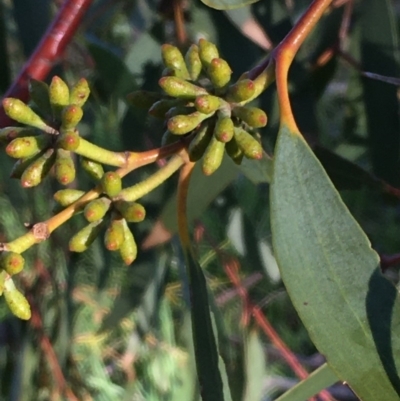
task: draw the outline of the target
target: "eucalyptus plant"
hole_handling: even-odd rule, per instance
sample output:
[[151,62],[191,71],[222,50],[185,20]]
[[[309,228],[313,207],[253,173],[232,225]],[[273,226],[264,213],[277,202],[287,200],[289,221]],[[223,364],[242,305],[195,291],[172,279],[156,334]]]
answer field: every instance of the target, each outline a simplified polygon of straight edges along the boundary
[[[30,248],[49,240],[60,227],[81,214],[85,222],[83,227],[76,228],[67,240],[69,252],[75,253],[90,252],[100,236],[106,250],[119,255],[120,260],[133,269],[141,251],[135,234],[137,227],[147,223],[147,199],[178,171],[179,175],[176,194],[177,224],[185,268],[184,276],[188,286],[193,350],[200,393],[204,401],[237,400],[224,351],[211,286],[203,267],[190,228],[188,205],[190,186],[197,184],[193,171],[198,164],[204,177],[216,176],[229,158],[232,168],[254,162],[268,177],[270,196],[269,212],[274,253],[285,288],[314,345],[326,359],[325,363],[309,376],[286,348],[272,327],[268,326],[256,306],[248,307],[254,319],[280,348],[286,359],[302,380],[276,399],[280,401],[298,401],[312,398],[316,394],[326,401],[335,399],[324,389],[339,381],[347,384],[362,401],[395,401],[400,399],[400,304],[398,288],[381,272],[379,255],[372,249],[368,238],[346,206],[328,174],[329,170],[303,137],[292,108],[289,83],[289,71],[300,48],[333,5],[331,0],[314,0],[280,43],[258,64],[247,71],[235,72],[214,43],[204,38],[184,46],[166,43],[159,50],[163,65],[156,90],[138,89],[125,96],[129,105],[146,113],[163,131],[156,149],[114,151],[87,139],[81,130],[92,85],[83,77],[71,86],[59,76],[53,76],[49,84],[33,77],[29,82],[29,101],[8,95],[2,102],[4,113],[16,123],[0,129],[0,139],[8,156],[16,160],[10,175],[25,189],[56,181],[63,189],[54,190],[55,212],[49,219],[33,223],[24,234],[1,243],[0,268],[0,291],[12,313],[20,319],[35,322],[33,328],[43,328],[37,313],[32,314],[30,303],[36,302],[31,290],[24,294],[24,278],[19,280],[30,261],[23,256]],[[99,307],[82,309],[79,321],[83,328],[86,316],[90,316],[91,330],[74,326],[74,341],[69,357],[78,371],[83,372],[91,357],[102,350],[115,333],[110,327],[102,333],[103,320],[91,317],[102,316],[116,301],[110,294],[116,285],[110,273],[110,285],[92,299]],[[71,385],[61,385],[58,395],[67,399],[114,399],[124,392],[106,377],[103,367],[96,370],[93,362],[89,370],[93,392],[74,382],[73,373],[69,372]],[[268,124],[270,111],[259,107],[261,96],[272,87],[276,88],[278,107],[278,131],[272,158],[264,150],[261,130]],[[252,304],[238,277],[237,265],[231,261],[222,264],[245,304]],[[129,179],[139,168],[166,159],[162,166],[134,184]],[[147,370],[155,383],[164,373],[149,361]],[[83,171],[92,184],[92,189],[81,188],[76,178]],[[118,329],[124,338],[132,331],[135,319],[128,320],[128,329],[119,321]],[[214,1],[211,6],[222,8],[244,5],[235,1]],[[151,399],[162,399],[167,392],[160,383]],[[244,400],[261,399],[261,391],[250,397],[251,385]],[[378,180],[381,189],[396,192],[391,185]],[[257,347],[257,341],[250,335],[248,344]],[[76,297],[86,297],[84,286]],[[367,175],[369,182],[378,182],[374,177]],[[165,315],[169,313],[165,305],[160,307]],[[94,343],[96,351],[89,351],[89,345]],[[366,177],[357,171],[357,180]],[[173,342],[170,328],[169,336],[171,348]],[[173,399],[173,391],[164,399]],[[384,75],[374,77],[385,81]],[[94,289],[88,289],[89,299]],[[102,386],[108,390],[102,396]]]

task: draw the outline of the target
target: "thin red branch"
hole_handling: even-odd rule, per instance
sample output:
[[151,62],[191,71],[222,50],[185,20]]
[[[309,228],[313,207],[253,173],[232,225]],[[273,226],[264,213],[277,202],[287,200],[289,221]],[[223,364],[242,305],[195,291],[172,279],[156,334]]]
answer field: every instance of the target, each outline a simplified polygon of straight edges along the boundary
[[[261,310],[258,306],[253,304],[250,300],[246,288],[241,284],[241,280],[238,273],[239,269],[239,262],[235,259],[231,258],[229,261],[224,263],[225,270],[230,280],[236,288],[245,306],[254,318],[257,324],[263,331],[270,340],[273,345],[278,349],[285,360],[299,378],[304,379],[308,377],[308,372],[303,367],[296,357],[291,351],[280,337]],[[327,390],[320,391],[319,397],[324,401],[332,401],[333,399]]]
[[[71,41],[80,24],[82,18],[88,8],[91,4],[93,0],[65,0],[54,20],[44,35],[41,41],[34,52],[24,66],[21,72],[7,92],[4,97],[13,97],[18,98],[24,101],[28,101],[28,79],[33,78],[39,80],[43,80],[57,61],[58,61]],[[0,106],[0,128],[10,125],[11,121],[5,114],[3,108]]]
[[173,3],[173,7],[175,26],[176,35],[177,43],[181,46],[182,46],[186,43],[187,39],[187,35],[186,33],[184,17],[183,4],[182,0],[174,0]]

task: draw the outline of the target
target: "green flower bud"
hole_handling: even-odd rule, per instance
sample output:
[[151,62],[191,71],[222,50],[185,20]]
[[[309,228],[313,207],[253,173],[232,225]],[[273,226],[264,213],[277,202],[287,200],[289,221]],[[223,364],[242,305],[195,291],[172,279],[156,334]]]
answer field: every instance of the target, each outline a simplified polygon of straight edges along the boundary
[[84,105],[88,98],[90,94],[90,89],[87,81],[85,78],[81,78],[72,88],[70,93],[69,102],[70,104],[74,104],[80,107]]
[[84,215],[87,221],[89,222],[93,222],[101,219],[105,216],[111,205],[111,200],[107,198],[103,197],[102,198],[96,199],[90,202],[85,206],[84,211]]
[[215,88],[219,89],[222,88],[228,84],[231,78],[232,71],[228,63],[224,60],[220,58],[214,58],[209,65],[207,69],[207,74]]
[[59,135],[57,141],[57,146],[62,149],[70,151],[74,151],[79,147],[80,141],[80,137],[78,132],[79,131],[71,129],[73,130],[67,130]]
[[162,95],[160,93],[152,92],[145,90],[138,90],[131,93],[126,96],[127,102],[131,105],[135,107],[148,110],[154,103],[160,100],[161,100]]
[[114,216],[111,221],[106,231],[104,239],[104,243],[106,248],[111,251],[115,251],[119,249],[122,245],[125,239],[124,234],[125,233],[124,229],[124,225],[123,223],[124,219],[119,216]]
[[229,87],[226,96],[226,100],[230,102],[240,103],[251,99],[255,92],[255,86],[254,82],[248,79],[243,79],[230,86]]
[[175,116],[169,119],[167,124],[169,131],[176,135],[182,135],[186,134],[194,129],[204,120],[210,117],[210,115],[202,114],[204,113],[195,112],[188,115],[181,115]]
[[9,290],[8,291],[7,286],[4,290],[4,296],[7,304],[13,314],[17,317],[23,320],[29,320],[31,316],[31,311],[30,306],[27,300],[23,294],[15,288],[15,287]]
[[192,162],[200,160],[208,146],[210,142],[213,135],[214,124],[210,120],[206,120],[196,131],[195,136],[191,142],[188,149],[189,157]]
[[244,156],[243,152],[238,145],[237,141],[236,140],[234,136],[230,141],[225,144],[225,148],[227,153],[236,164],[240,165]]
[[181,102],[176,100],[177,99],[161,99],[153,104],[148,111],[148,114],[156,118],[163,119],[164,121],[166,113],[173,107],[181,104]]
[[103,226],[102,224],[103,220],[99,220],[89,224],[79,231],[70,239],[69,244],[69,250],[73,252],[85,252],[88,248],[98,236]]
[[51,116],[52,112],[49,97],[49,86],[45,82],[33,79],[30,79],[29,84],[29,90],[30,98],[34,103],[37,107],[42,115],[47,116]]
[[37,135],[38,131],[37,130],[33,128],[23,127],[15,127],[11,126],[9,127],[1,128],[0,131],[0,144],[8,143],[14,139],[22,137],[26,137],[33,136]]
[[21,183],[22,187],[27,188],[33,187],[39,185],[42,180],[47,175],[54,163],[55,158],[55,154],[54,149],[48,149],[47,151],[40,155],[40,157],[35,160],[26,168],[21,177]]
[[225,148],[225,144],[219,141],[213,136],[204,154],[202,165],[202,170],[204,174],[208,176],[214,173],[218,169],[222,162]]
[[169,44],[164,44],[161,48],[163,62],[167,68],[171,68],[175,73],[174,75],[180,78],[186,79],[190,79],[190,76],[186,66],[185,61],[182,54],[178,48]]
[[205,114],[209,114],[216,111],[220,106],[221,104],[221,98],[211,95],[204,95],[197,97],[194,103],[197,110],[198,111]]
[[49,135],[40,135],[38,136],[17,138],[11,141],[6,148],[6,153],[11,157],[20,159],[30,157],[38,153],[42,150],[46,148],[50,143],[50,139]]
[[122,182],[121,178],[117,173],[112,171],[113,172],[107,172],[102,176],[101,180],[103,191],[106,194],[110,197],[113,197],[118,195],[122,188]]
[[21,254],[14,252],[4,251],[1,253],[0,260],[0,267],[4,270],[10,275],[13,275],[23,271],[25,261]]
[[81,120],[83,116],[83,111],[81,107],[73,104],[72,104],[63,108],[61,116],[61,129],[64,130],[70,130],[76,127],[76,126]]
[[127,222],[136,223],[143,221],[146,215],[146,212],[144,207],[140,204],[136,202],[131,202],[119,201],[115,203],[115,205],[117,209],[126,220]]
[[189,47],[189,48],[185,56],[185,59],[190,76],[193,81],[195,81],[199,78],[200,72],[201,74],[202,65],[199,54],[199,49],[197,45],[193,44]]
[[104,173],[104,170],[102,165],[98,162],[82,157],[80,161],[81,167],[88,173],[90,177],[96,181],[99,181],[102,177]]
[[262,110],[256,107],[248,107],[244,106],[242,107],[236,107],[232,110],[233,114],[244,122],[251,127],[256,128],[260,128],[266,126],[267,122],[267,117],[266,113]]
[[31,126],[37,128],[46,132],[54,132],[54,129],[50,127],[28,106],[24,103],[18,99],[12,98],[5,98],[2,102],[4,110],[7,116],[20,123]]
[[63,185],[66,185],[74,181],[76,173],[74,162],[71,156],[70,152],[63,149],[57,149],[56,155],[55,168],[55,176],[58,182]]
[[21,179],[22,175],[27,168],[31,164],[42,156],[44,152],[42,152],[27,158],[19,159],[14,165],[11,171],[10,176],[12,178]]
[[58,76],[54,76],[50,84],[49,89],[49,97],[54,116],[58,119],[61,115],[62,109],[69,104],[70,94],[69,89],[66,83]]
[[56,192],[53,196],[54,200],[60,205],[63,207],[66,207],[70,205],[76,201],[84,195],[85,193],[84,191],[72,189],[64,189]]
[[261,159],[263,154],[262,146],[253,136],[241,128],[237,127],[235,129],[234,137],[239,147],[243,152],[246,157],[250,159]]
[[124,241],[121,246],[119,250],[121,256],[125,264],[128,265],[132,264],[135,259],[136,259],[137,255],[137,246],[134,237],[125,220],[123,220],[124,236]]
[[213,59],[218,58],[219,58],[219,53],[217,47],[212,43],[204,39],[200,39],[199,42],[199,56],[204,68],[206,70]]
[[230,117],[220,116],[217,120],[214,131],[214,137],[219,141],[225,143],[229,142],[232,138],[234,134],[234,124],[231,118]]
[[159,84],[164,91],[169,95],[176,98],[185,99],[194,99],[198,96],[203,94],[207,94],[207,91],[203,88],[196,85],[190,83],[180,78],[174,77],[164,77],[159,80]]

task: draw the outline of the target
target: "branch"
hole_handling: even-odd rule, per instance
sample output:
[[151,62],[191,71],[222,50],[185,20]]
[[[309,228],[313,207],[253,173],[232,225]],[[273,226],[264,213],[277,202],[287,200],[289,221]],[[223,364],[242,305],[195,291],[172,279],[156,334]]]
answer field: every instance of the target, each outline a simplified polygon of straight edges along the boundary
[[294,131],[298,131],[291,109],[288,91],[288,72],[291,64],[297,52],[304,41],[320,19],[325,11],[333,1],[331,0],[314,0],[298,22],[281,42],[262,63],[250,70],[248,74],[248,78],[255,80],[257,93],[256,97],[272,83],[276,77],[276,81],[281,115],[281,121],[284,120],[286,125]]

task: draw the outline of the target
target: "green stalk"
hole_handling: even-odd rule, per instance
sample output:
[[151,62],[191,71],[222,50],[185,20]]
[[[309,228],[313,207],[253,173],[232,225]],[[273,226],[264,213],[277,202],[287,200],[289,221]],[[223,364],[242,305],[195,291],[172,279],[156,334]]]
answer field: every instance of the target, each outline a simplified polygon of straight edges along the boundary
[[135,201],[147,194],[157,187],[169,178],[174,173],[181,167],[184,162],[181,156],[176,155],[163,167],[151,176],[143,181],[139,183],[127,188],[122,190],[116,198],[116,199],[130,202]]

